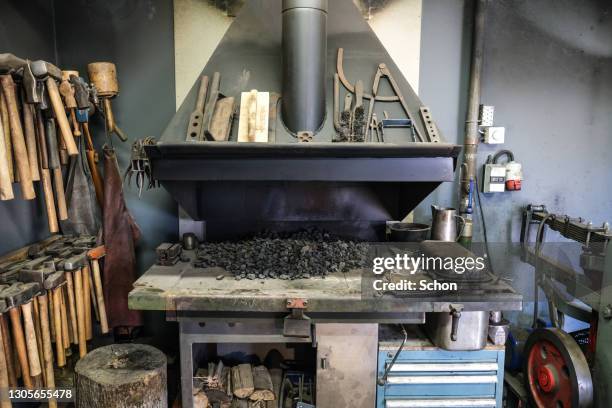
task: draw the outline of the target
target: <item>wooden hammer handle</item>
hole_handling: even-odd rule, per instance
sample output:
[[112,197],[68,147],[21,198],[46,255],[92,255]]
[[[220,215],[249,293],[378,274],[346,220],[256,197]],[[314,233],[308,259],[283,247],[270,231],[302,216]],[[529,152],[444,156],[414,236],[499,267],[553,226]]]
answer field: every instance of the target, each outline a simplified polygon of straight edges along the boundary
[[85,311],[83,299],[83,281],[82,277],[83,275],[81,269],[77,269],[74,273],[75,298],[76,302],[77,325],[79,340],[79,353],[80,357],[84,357],[87,353],[86,337],[85,318]]
[[61,303],[61,298],[62,294],[61,287],[56,287],[52,292],[53,302],[52,317],[54,321],[55,333],[56,359],[58,367],[62,367],[66,365],[66,359],[64,345],[62,335]]
[[2,334],[2,350],[6,357],[7,367],[9,379],[9,385],[13,388],[17,387],[17,379],[14,359],[13,361],[14,354],[12,346],[10,331],[9,332],[8,325],[6,315],[0,313],[0,330]]
[[103,292],[101,276],[100,267],[98,259],[92,259],[91,263],[92,263],[93,278],[98,306],[100,319],[101,332],[104,334],[108,333],[109,329],[104,297]]
[[[12,406],[6,391],[9,387],[9,376],[8,371],[6,354],[4,351],[0,350],[0,368],[0,408],[11,408]],[[2,331],[0,331],[0,348],[3,343],[3,338]]]
[[90,289],[91,283],[89,266],[85,265],[82,270],[83,288],[83,296],[85,324],[85,328],[86,340],[91,340],[93,336],[92,319],[91,300],[91,291]]
[[72,272],[68,271],[65,274],[67,284],[68,300],[70,316],[70,322],[71,330],[73,334],[73,344],[79,344],[78,337],[77,316],[76,309],[75,294],[73,280],[73,276]]
[[115,121],[111,103],[110,98],[106,97],[104,98],[103,99],[103,105],[106,123],[107,131],[108,133],[112,133],[114,131],[115,127]]
[[17,99],[15,91],[15,85],[10,75],[0,75],[0,83],[5,99],[9,117],[11,139],[13,147],[15,161],[23,198],[27,200],[34,199],[36,195],[34,190],[25,140],[17,105]]
[[67,206],[65,196],[65,192],[61,167],[53,169],[53,175],[55,188],[56,192],[56,196],[58,211],[58,216],[59,220],[67,220],[68,216]]
[[59,227],[52,186],[51,181],[51,176],[49,170],[50,169],[40,168],[42,184],[43,192],[45,199],[45,206],[48,220],[49,232],[53,234],[59,232]]
[[46,141],[45,129],[44,120],[42,116],[42,111],[36,108],[35,113],[36,133],[38,146],[39,160],[40,168],[49,169],[48,156],[48,152],[47,148]]
[[20,317],[19,308],[15,307],[8,310],[11,322],[13,338],[22,374],[22,378],[25,388],[29,389],[33,389],[33,384],[31,380],[28,359],[28,355],[26,349],[26,345],[23,328]]
[[33,181],[39,181],[40,177],[38,165],[38,159],[36,135],[34,116],[31,105],[24,102],[23,107],[24,131],[31,176]]
[[95,159],[96,153],[93,145],[92,138],[90,132],[88,123],[84,121],[83,126],[83,132],[85,136],[86,144],[86,155],[96,195],[96,198],[100,207],[103,208],[104,200],[104,194],[103,181],[101,176]]
[[14,167],[13,160],[12,145],[10,131],[10,124],[6,99],[1,91],[0,93],[0,115],[4,130],[4,134],[5,142],[7,153],[7,159],[8,163],[11,182],[15,182]]
[[32,301],[21,305],[25,335],[29,366],[31,376],[34,377],[38,376],[42,374],[40,363],[40,357],[38,351],[37,337],[34,325],[32,307]]
[[37,296],[32,303],[32,310],[33,314],[34,326],[37,342],[38,349],[39,363],[41,368],[43,385],[47,383],[46,378],[46,371],[44,370],[44,366],[42,337],[39,308],[38,305],[39,297]]
[[[42,339],[44,368],[46,373],[46,381],[45,386],[52,389],[55,388],[54,372],[53,367],[53,354],[51,342],[51,338],[47,294],[45,293],[39,296],[39,309]],[[49,400],[49,407],[57,407],[57,402],[54,400]]]
[[8,155],[7,146],[5,140],[5,132],[2,120],[0,120],[0,200],[4,201],[7,200],[12,200],[14,197],[10,172]]
[[78,151],[67,117],[58,89],[57,85],[54,79],[48,76],[46,83],[50,101],[52,106],[60,129],[61,135],[69,155],[74,156],[78,155]]
[[64,296],[65,286],[62,286],[61,293],[60,311],[61,321],[62,337],[64,349],[68,349],[70,346],[70,339],[68,323],[68,318],[67,313],[68,315],[66,304],[67,301]]

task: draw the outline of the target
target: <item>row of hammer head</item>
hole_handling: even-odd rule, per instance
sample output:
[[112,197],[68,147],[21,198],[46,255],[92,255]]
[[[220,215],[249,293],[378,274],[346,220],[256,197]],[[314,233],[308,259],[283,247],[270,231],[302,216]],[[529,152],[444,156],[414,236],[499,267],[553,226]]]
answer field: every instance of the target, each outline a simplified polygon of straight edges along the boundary
[[90,260],[97,260],[104,256],[104,246],[96,246],[96,238],[91,236],[82,236],[78,237],[63,237],[44,248],[34,245],[29,248],[27,259],[6,262],[0,264],[0,314],[10,308],[26,303],[43,291],[49,291],[66,283],[65,272],[74,271],[87,265]]
[[[95,86],[86,82],[82,77],[72,74],[67,77],[62,70],[53,64],[46,61],[40,60],[31,61],[27,59],[23,59],[9,53],[0,54],[0,74],[10,74],[17,81],[22,83],[24,90],[26,103],[39,105],[42,110],[47,110],[50,108],[48,95],[45,86],[45,82],[49,77],[57,82],[61,82],[67,79],[74,88],[74,96],[77,110],[92,113],[98,103],[98,92]],[[63,71],[65,72],[76,73],[76,71]]]

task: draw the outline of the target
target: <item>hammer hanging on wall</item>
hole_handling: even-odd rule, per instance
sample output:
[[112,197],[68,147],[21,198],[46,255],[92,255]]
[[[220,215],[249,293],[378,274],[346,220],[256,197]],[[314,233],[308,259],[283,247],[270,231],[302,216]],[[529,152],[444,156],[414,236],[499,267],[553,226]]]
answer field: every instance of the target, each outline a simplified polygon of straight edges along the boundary
[[117,78],[117,73],[115,64],[108,62],[95,62],[88,64],[88,73],[90,80],[94,85],[97,90],[99,96],[102,100],[103,106],[102,113],[104,114],[106,123],[106,130],[109,134],[114,133],[119,137],[121,141],[126,141],[127,137],[117,125],[115,121],[111,103],[111,99],[118,95],[119,91],[119,86]]
[[52,64],[40,60],[31,62],[31,68],[34,75],[40,82],[44,84],[59,127],[63,143],[65,144],[67,151],[70,156],[78,155],[78,150],[66,114],[59,92],[56,81],[61,81],[61,70]]
[[0,75],[0,84],[4,96],[9,117],[11,140],[13,147],[15,161],[23,198],[27,200],[34,199],[36,195],[34,191],[27,150],[19,113],[17,105],[17,99],[15,91],[15,83],[10,75]]
[[[10,171],[9,166],[8,153],[7,146],[5,142],[5,132],[3,122],[4,121],[0,120],[0,200],[4,201],[13,199],[14,195],[12,187],[12,183]],[[1,95],[0,99],[2,99]]]

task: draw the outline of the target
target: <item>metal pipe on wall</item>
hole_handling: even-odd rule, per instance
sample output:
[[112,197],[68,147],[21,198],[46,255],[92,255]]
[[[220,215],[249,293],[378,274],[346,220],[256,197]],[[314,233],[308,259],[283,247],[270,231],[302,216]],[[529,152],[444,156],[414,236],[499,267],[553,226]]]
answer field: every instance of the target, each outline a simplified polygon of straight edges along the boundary
[[463,154],[463,163],[461,169],[460,192],[460,213],[467,221],[461,235],[462,242],[471,243],[473,232],[472,211],[469,209],[475,207],[475,203],[470,203],[471,195],[470,190],[475,183],[477,167],[477,152],[479,140],[479,112],[481,88],[481,78],[483,62],[485,27],[485,17],[488,0],[475,0],[474,21],[472,43],[472,49],[468,98]]
[[282,115],[283,121],[288,130],[295,134],[299,132],[316,132],[324,125],[326,106],[325,100],[326,94],[326,86],[325,82],[327,50],[327,0],[283,0],[282,7],[282,63],[283,67],[282,106]]

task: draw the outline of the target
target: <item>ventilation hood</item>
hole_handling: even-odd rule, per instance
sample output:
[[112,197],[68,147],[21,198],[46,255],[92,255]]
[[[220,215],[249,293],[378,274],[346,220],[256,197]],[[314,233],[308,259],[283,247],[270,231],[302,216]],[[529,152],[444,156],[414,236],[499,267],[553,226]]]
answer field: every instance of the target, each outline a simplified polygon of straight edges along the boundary
[[[357,224],[384,224],[385,220],[402,218],[442,182],[452,181],[460,146],[446,143],[440,134],[440,142],[414,142],[406,129],[385,129],[385,143],[334,143],[334,75],[337,71],[338,49],[344,49],[342,69],[350,86],[362,79],[366,93],[371,93],[375,74],[380,63],[386,64],[404,98],[412,117],[420,118],[420,108],[424,106],[351,0],[250,0],[242,8],[203,70],[211,79],[215,72],[221,73],[220,92],[227,96],[234,96],[239,107],[241,93],[252,89],[281,94],[276,120],[270,117],[270,126],[275,127],[274,143],[236,143],[239,117],[237,113],[228,142],[200,141],[185,141],[189,120],[195,105],[199,86],[198,79],[156,145],[147,147],[154,175],[194,220],[205,220],[208,224],[249,221],[253,229],[257,223],[316,222],[335,222]],[[390,118],[406,118],[399,102],[384,102],[376,100],[376,109],[387,112]],[[306,7],[312,21],[294,21],[294,7]],[[298,142],[295,132],[299,130],[314,131],[313,142]],[[386,81],[381,81],[379,95],[393,95],[392,90]],[[414,120],[416,128],[422,135],[426,134],[424,122]],[[344,99],[346,88],[341,84],[340,101]],[[325,44],[312,44],[322,38]],[[316,129],[295,129],[304,126]],[[319,30],[326,30],[324,37]]]

